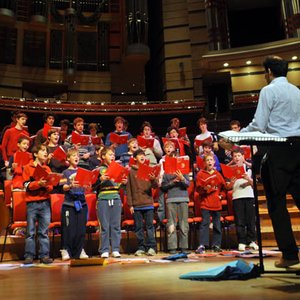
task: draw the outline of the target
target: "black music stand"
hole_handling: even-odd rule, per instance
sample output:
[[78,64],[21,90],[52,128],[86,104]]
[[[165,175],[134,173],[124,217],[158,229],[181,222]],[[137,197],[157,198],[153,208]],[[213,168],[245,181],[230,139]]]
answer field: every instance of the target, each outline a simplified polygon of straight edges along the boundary
[[[261,227],[260,222],[259,209],[258,194],[257,190],[256,173],[256,167],[254,164],[254,160],[252,160],[252,171],[253,187],[255,204],[256,224],[257,237],[257,241],[259,248],[259,265],[260,273],[263,274],[269,273],[284,274],[290,273],[293,274],[300,275],[300,269],[294,270],[287,268],[284,270],[265,270],[263,261],[262,242]],[[283,142],[269,141],[246,140],[241,140],[237,142],[234,143],[237,143],[241,145],[249,145],[251,149],[251,156],[253,159],[254,155],[253,146],[256,145],[267,146],[271,146],[269,145],[275,146],[280,144]]]

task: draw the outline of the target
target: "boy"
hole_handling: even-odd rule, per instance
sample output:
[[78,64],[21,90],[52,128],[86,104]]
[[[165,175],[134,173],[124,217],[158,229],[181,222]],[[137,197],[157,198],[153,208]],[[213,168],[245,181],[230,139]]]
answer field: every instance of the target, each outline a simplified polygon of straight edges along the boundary
[[69,168],[63,171],[64,178],[67,178],[67,183],[63,185],[63,190],[65,193],[64,201],[62,207],[61,213],[62,223],[62,248],[61,253],[63,261],[68,260],[71,258],[87,259],[88,257],[83,248],[85,240],[87,216],[88,214],[88,208],[85,197],[85,191],[84,187],[80,186],[75,179],[77,171],[77,167],[79,162],[79,152],[75,149],[70,149],[67,154],[67,159],[70,165]]
[[203,149],[203,153],[200,156],[202,159],[209,154],[212,154],[214,158],[215,164],[215,168],[219,173],[221,170],[220,163],[218,158],[216,154],[213,151],[213,144],[211,142],[207,141],[204,141],[202,145]]
[[[37,145],[42,144],[47,141],[47,136],[44,136],[44,128],[41,128],[41,129],[37,131],[34,143]],[[52,113],[45,113],[43,116],[44,124],[48,125],[51,129],[52,126],[54,126],[55,119],[55,115]]]
[[128,148],[128,152],[122,154],[120,158],[120,163],[121,161],[122,166],[127,167],[129,167],[129,163],[130,159],[135,151],[139,149],[138,143],[136,138],[132,138],[127,141]]
[[212,248],[214,252],[221,252],[222,231],[220,218],[222,208],[221,199],[225,197],[225,182],[222,176],[215,168],[215,162],[213,154],[207,154],[204,158],[204,164],[205,168],[199,171],[197,175],[196,182],[196,189],[199,194],[200,199],[201,213],[203,219],[200,226],[200,245],[195,252],[201,254],[205,252],[205,247],[209,247],[209,231],[210,217],[212,217],[213,227],[213,233]]
[[26,165],[23,172],[24,187],[26,191],[25,198],[27,209],[27,232],[25,242],[25,259],[24,264],[32,264],[35,256],[36,248],[35,237],[36,227],[37,225],[37,232],[39,244],[39,254],[40,262],[44,264],[49,264],[54,261],[49,256],[49,244],[48,229],[50,222],[51,213],[50,208],[50,193],[53,189],[52,185],[48,185],[46,180],[43,178],[36,180],[32,177],[38,164],[50,174],[51,170],[46,164],[48,157],[47,149],[45,145],[39,145],[32,148],[32,153],[35,159],[34,161]]
[[[80,161],[79,159],[78,167],[84,168],[86,169],[90,169],[89,160],[90,156],[94,154],[95,150],[95,148],[91,141],[91,137],[87,145],[76,144],[76,146],[72,141],[72,135],[69,135],[66,139],[64,143],[64,144],[68,150],[70,148],[74,145],[79,152]],[[74,130],[77,134],[82,135],[84,130],[84,121],[82,118],[78,117],[76,118],[75,118],[73,122]]]
[[[135,151],[133,155],[136,164],[132,166],[128,176],[128,180],[126,188],[127,201],[130,211],[133,215],[135,223],[135,232],[137,237],[138,243],[138,249],[135,253],[136,256],[140,256],[146,254],[150,256],[156,255],[156,244],[154,228],[153,224],[154,214],[154,210],[152,194],[152,188],[158,187],[157,181],[154,174],[149,174],[149,181],[144,180],[137,178],[137,172],[140,165],[144,163],[146,159],[145,154],[143,150],[139,149],[140,150]],[[146,239],[144,236],[144,223],[145,223],[147,234]]]
[[255,209],[254,192],[252,187],[253,183],[251,169],[247,168],[245,162],[243,150],[240,148],[236,147],[232,152],[233,161],[235,165],[244,167],[246,173],[244,174],[243,178],[237,179],[232,177],[230,186],[233,191],[232,196],[235,219],[236,228],[238,243],[238,251],[246,251],[246,245],[255,250],[258,250],[258,246],[255,242],[256,238],[255,223]]
[[189,198],[187,189],[190,183],[188,174],[183,175],[178,169],[175,174],[164,174],[161,186],[161,190],[167,193],[167,197],[166,201],[167,207],[167,217],[168,221],[167,225],[168,237],[168,249],[170,254],[175,254],[177,247],[177,222],[179,227],[179,247],[181,252],[185,252],[188,247],[188,234],[189,230],[188,217],[188,206]]

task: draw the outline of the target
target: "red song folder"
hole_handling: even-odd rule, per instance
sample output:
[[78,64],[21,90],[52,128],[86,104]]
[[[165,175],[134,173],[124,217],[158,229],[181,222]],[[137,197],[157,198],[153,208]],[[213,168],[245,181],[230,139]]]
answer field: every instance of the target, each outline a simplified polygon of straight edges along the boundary
[[15,154],[14,159],[14,163],[17,163],[19,167],[21,167],[29,163],[32,159],[32,154],[28,152],[17,151]]
[[79,185],[82,186],[89,186],[94,184],[99,176],[99,169],[95,169],[91,171],[83,168],[78,167],[77,172],[75,177],[75,181],[78,181]]
[[57,147],[53,153],[53,158],[54,158],[58,160],[63,162],[66,161],[67,157],[67,155],[65,151],[62,146],[58,146],[60,147]]
[[102,143],[102,141],[100,137],[91,137],[92,144],[95,145],[101,145]]
[[43,167],[38,164],[35,169],[33,176],[36,181],[38,181],[43,178],[45,180],[46,180],[48,185],[52,185],[55,186],[59,184],[60,179],[62,179],[62,174],[56,173],[48,173]]
[[73,131],[72,134],[72,143],[75,144],[79,144],[83,146],[86,145],[88,145],[90,140],[90,135],[80,134],[76,133],[78,132]]
[[109,166],[105,173],[105,175],[109,176],[109,178],[114,180],[115,182],[119,183],[125,178],[128,176],[129,170],[121,165],[114,161],[112,161]]
[[201,145],[205,142],[212,142],[213,141],[211,136],[205,139],[201,140],[196,139],[194,142],[197,147],[203,146]]
[[147,138],[147,139],[141,136],[137,136],[138,145],[143,148],[153,148],[154,144],[154,138]]
[[230,179],[234,177],[238,179],[241,178],[243,178],[243,176],[245,173],[244,167],[242,166],[238,166],[232,165],[234,166],[228,166],[224,164],[221,163],[220,165],[222,170],[223,176]]
[[187,128],[185,127],[180,128],[178,129],[179,135],[179,137],[185,137],[186,135]]
[[159,165],[152,166],[152,167],[146,164],[140,164],[138,168],[137,174],[137,178],[147,181],[150,181],[149,174],[153,173],[156,176],[154,177],[158,177],[159,174],[161,169],[161,166]]
[[128,140],[128,134],[126,134],[120,135],[113,132],[111,133],[110,134],[110,141],[111,143],[122,144],[126,144]]
[[203,157],[201,157],[197,155],[196,158],[196,163],[198,168],[200,169],[204,169],[204,162],[202,158]]
[[244,156],[245,160],[250,160],[251,158],[251,150],[250,146],[247,146],[244,145],[240,146],[241,150],[242,148],[244,152]]
[[[216,190],[216,187],[219,182],[218,178],[216,174],[214,174],[204,179],[201,178],[200,180],[202,187],[206,187],[206,192],[208,192],[208,193]],[[208,188],[209,187],[211,188]]]
[[166,174],[174,174],[177,170],[181,171],[182,174],[189,174],[190,170],[190,161],[189,156],[172,157],[166,156],[165,159],[164,166],[164,170]]

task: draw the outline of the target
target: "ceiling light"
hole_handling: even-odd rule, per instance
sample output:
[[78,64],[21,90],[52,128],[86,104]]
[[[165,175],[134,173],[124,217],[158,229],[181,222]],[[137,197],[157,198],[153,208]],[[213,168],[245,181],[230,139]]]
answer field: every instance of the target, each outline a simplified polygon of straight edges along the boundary
[[250,60],[249,60],[245,62],[247,63],[245,64],[249,65],[253,62]]
[[293,56],[292,59],[293,60],[297,60],[299,58],[297,56]]
[[227,62],[223,64],[224,67],[228,67],[229,66],[229,62],[228,64]]

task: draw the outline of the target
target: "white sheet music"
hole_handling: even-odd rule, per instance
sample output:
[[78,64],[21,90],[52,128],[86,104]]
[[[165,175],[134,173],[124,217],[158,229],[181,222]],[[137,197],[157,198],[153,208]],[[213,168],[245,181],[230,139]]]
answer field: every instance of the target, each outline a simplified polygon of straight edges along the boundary
[[224,131],[219,133],[218,135],[230,141],[230,142],[237,143],[243,140],[243,141],[247,140],[252,141],[269,141],[282,142],[286,142],[287,138],[275,136],[275,135],[264,133],[258,132],[260,131],[248,132],[238,132],[230,130],[226,131]]

